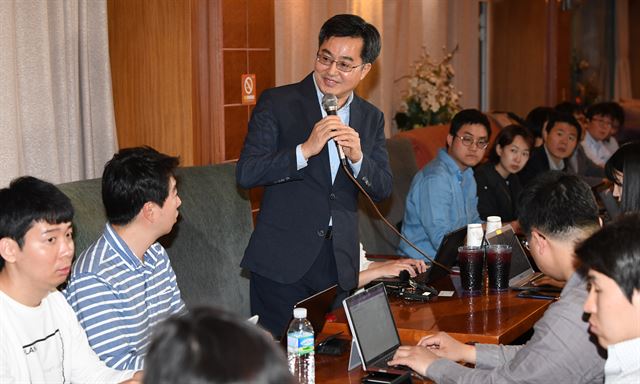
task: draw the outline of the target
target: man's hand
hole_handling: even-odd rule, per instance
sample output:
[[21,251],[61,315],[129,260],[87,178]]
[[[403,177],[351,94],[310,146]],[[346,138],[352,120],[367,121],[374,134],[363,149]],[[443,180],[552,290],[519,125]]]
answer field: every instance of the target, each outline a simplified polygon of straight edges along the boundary
[[387,363],[391,366],[398,365],[404,365],[409,367],[421,375],[426,376],[426,373],[429,367],[438,357],[428,349],[419,345],[417,346],[400,346],[396,351],[392,360]]
[[362,157],[359,135],[354,129],[343,124],[338,116],[330,115],[319,121],[315,125],[309,137],[301,146],[302,155],[307,159],[318,154],[323,148],[329,139],[333,139],[343,147],[344,154],[353,162],[359,161]]
[[454,361],[462,361],[462,362],[475,364],[476,360],[476,350],[474,346],[464,344],[456,340],[443,331],[436,334],[424,337],[418,342],[418,346],[422,346],[428,349],[436,355]]

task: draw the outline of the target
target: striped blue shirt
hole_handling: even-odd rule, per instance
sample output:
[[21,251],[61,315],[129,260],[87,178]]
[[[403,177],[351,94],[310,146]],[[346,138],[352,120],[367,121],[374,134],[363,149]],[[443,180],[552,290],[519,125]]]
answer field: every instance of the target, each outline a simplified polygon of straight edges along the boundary
[[150,333],[154,325],[173,314],[184,311],[185,305],[181,298],[175,275],[165,249],[159,243],[155,243],[144,253],[144,263],[137,258],[111,226],[107,224],[102,236],[91,246],[78,257],[73,266],[69,282],[64,294],[67,300],[76,313],[79,321],[86,333],[91,346],[100,358],[110,367],[118,369],[142,369],[144,359],[150,340]]

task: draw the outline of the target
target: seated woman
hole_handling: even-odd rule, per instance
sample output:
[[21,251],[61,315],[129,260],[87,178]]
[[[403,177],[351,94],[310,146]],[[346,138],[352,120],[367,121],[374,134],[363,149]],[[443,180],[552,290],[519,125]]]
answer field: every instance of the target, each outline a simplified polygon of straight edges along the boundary
[[197,307],[182,316],[173,316],[156,327],[145,362],[144,383],[214,383],[218,384],[227,383],[241,384],[245,383],[280,384],[293,384],[294,380],[288,369],[284,353],[265,331],[229,313],[209,307]]
[[496,138],[493,146],[489,155],[489,161],[477,167],[474,172],[477,185],[478,205],[478,211],[482,220],[486,220],[488,216],[500,216],[503,223],[513,222],[515,228],[517,228],[516,222],[518,213],[517,206],[517,201],[522,189],[519,179],[516,173],[523,169],[528,160],[533,143],[533,135],[524,127],[517,125],[509,125],[502,129]]
[[605,165],[605,173],[608,179],[614,183],[613,195],[618,198],[621,204],[621,210],[623,213],[634,212],[640,212],[640,141],[634,141],[621,146],[611,157]]

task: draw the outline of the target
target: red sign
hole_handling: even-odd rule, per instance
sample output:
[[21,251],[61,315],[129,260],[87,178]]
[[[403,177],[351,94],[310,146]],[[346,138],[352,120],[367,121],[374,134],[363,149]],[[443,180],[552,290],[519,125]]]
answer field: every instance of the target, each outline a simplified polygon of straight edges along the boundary
[[241,78],[242,79],[241,83],[242,95],[242,104],[248,105],[252,105],[256,103],[256,79],[255,74],[243,74]]

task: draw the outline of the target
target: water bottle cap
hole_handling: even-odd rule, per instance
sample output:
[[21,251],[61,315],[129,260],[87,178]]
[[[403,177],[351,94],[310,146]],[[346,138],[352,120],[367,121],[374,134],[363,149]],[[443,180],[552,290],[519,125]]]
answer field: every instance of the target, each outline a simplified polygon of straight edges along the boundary
[[293,312],[294,318],[301,319],[306,318],[307,316],[307,309],[305,308],[295,308]]

